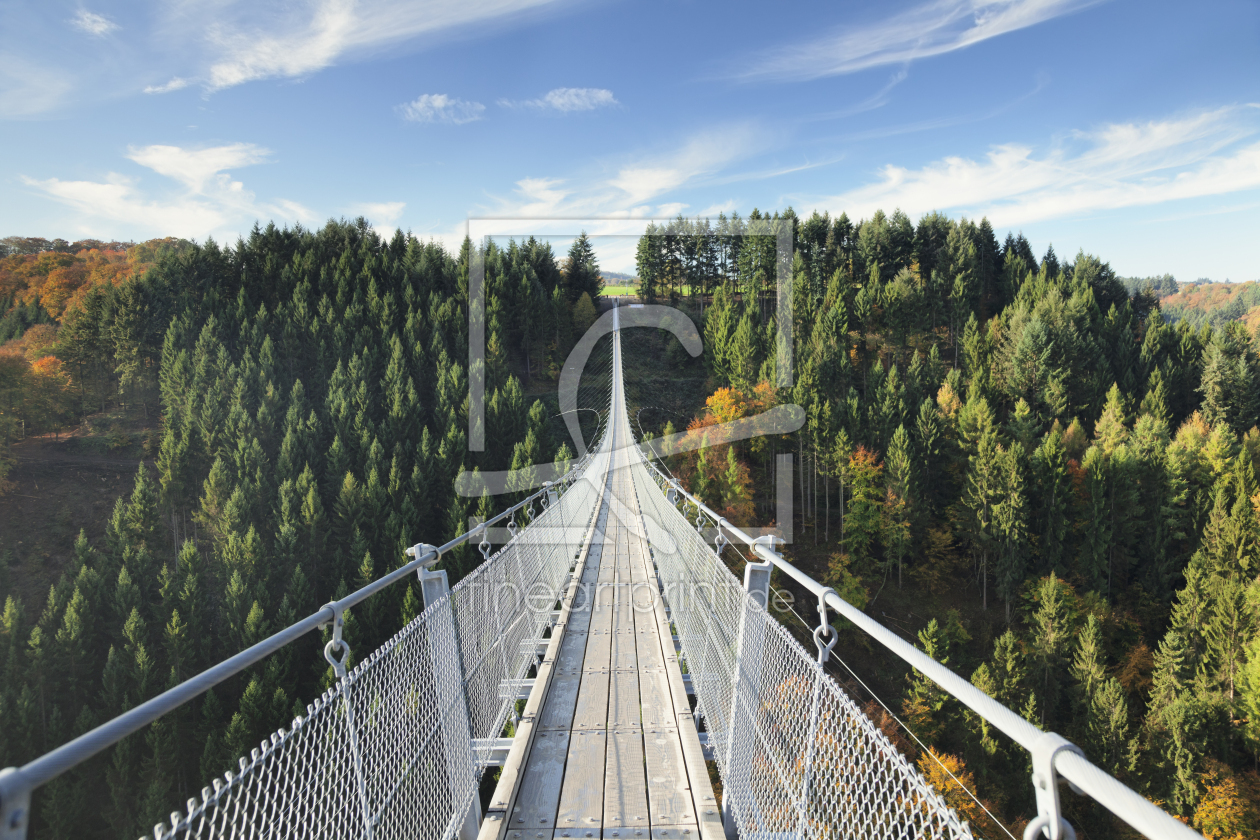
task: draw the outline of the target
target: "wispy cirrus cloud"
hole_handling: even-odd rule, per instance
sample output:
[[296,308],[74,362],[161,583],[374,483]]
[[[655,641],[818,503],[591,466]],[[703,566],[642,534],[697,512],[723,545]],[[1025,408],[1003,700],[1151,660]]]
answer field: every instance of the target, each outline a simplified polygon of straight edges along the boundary
[[851,73],[879,66],[905,63],[954,51],[1082,9],[1102,0],[932,0],[888,18],[871,23],[839,27],[823,37],[768,50],[736,76],[788,80],[804,80]]
[[244,142],[204,148],[189,148],[165,145],[153,145],[129,148],[128,159],[175,182],[181,189],[152,191],[143,189],[139,179],[112,172],[103,181],[21,178],[29,187],[73,209],[96,228],[104,224],[117,231],[144,236],[176,235],[197,239],[246,231],[255,220],[274,218],[313,222],[313,213],[297,202],[284,199],[261,202],[227,171],[266,162],[272,154],[267,149]]
[[597,88],[556,88],[539,98],[520,101],[501,99],[497,101],[499,105],[512,108],[529,108],[562,112],[587,111],[619,104],[610,90]]
[[915,169],[889,164],[875,182],[832,196],[798,196],[798,201],[857,217],[898,207],[912,215],[936,209],[988,216],[997,225],[1018,225],[1040,220],[1231,193],[1260,188],[1260,105],[1248,104],[1141,123],[1117,123],[1089,131],[1077,131],[1042,152],[1024,144],[1010,143],[992,147],[980,160],[952,155]]
[[376,228],[387,228],[395,223],[400,217],[406,206],[406,202],[363,202],[352,205],[347,209],[352,215],[366,217]]
[[[585,220],[581,226],[594,236],[601,265],[612,270],[634,271],[635,245],[648,220],[672,217],[690,208],[681,190],[714,184],[731,165],[764,151],[772,141],[769,131],[754,123],[734,123],[714,126],[682,138],[670,146],[620,155],[562,175],[533,175],[516,180],[510,194],[494,196],[489,204],[474,208],[472,215],[478,222],[471,235],[501,234],[505,236],[545,235],[571,236],[577,233],[573,219]],[[457,248],[466,230],[462,224],[457,231],[442,234],[444,241]]]
[[396,107],[399,113],[406,121],[421,123],[437,123],[464,124],[482,119],[485,106],[479,102],[467,101],[441,94],[425,94],[412,101]]
[[571,172],[565,175],[533,175],[516,180],[511,195],[493,197],[491,205],[479,207],[477,211],[514,219],[529,218],[549,219],[604,216],[612,218],[645,218],[657,215],[672,215],[689,206],[670,195],[681,189],[722,180],[724,171],[731,165],[766,149],[771,139],[767,131],[754,123],[731,123],[695,132],[672,146],[622,155],[594,163],[583,171]]
[[201,16],[188,11],[204,12],[203,25],[210,56],[206,84],[212,91],[259,79],[301,77],[330,66],[344,57],[369,53],[392,45],[474,23],[503,22],[520,13],[555,3],[559,0],[431,0],[422,4],[407,0],[307,0],[296,2],[244,2],[240,0],[196,0],[182,5],[178,12],[181,27]]
[[189,82],[185,79],[180,77],[174,77],[165,84],[153,86],[146,86],[142,91],[147,94],[162,94],[182,89],[188,86]]
[[92,36],[103,37],[120,28],[118,24],[106,17],[100,14],[81,9],[70,20],[71,25],[75,28]]

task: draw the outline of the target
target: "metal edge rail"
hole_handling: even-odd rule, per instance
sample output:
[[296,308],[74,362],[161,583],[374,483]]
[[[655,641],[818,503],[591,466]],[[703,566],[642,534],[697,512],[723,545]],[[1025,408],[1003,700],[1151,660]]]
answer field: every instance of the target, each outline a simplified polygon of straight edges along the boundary
[[[825,603],[1017,743],[1032,755],[1034,788],[1037,794],[1040,816],[1030,824],[1024,840],[1038,836],[1042,817],[1060,818],[1055,772],[1148,838],[1176,838],[1180,840],[1203,840],[1201,835],[1085,758],[1077,747],[1055,733],[1040,729],[933,659],[793,565],[761,541],[757,541],[681,487],[677,480],[664,475],[650,460],[642,444],[636,447],[648,468],[712,521],[717,529],[739,540],[762,560],[772,563],[813,595],[825,598]],[[1063,836],[1055,825],[1046,824],[1045,831],[1055,840]]]
[[[593,448],[560,479],[548,483],[525,499],[443,545],[420,552],[421,544],[407,549],[407,555],[414,558],[397,569],[339,600],[330,602],[316,612],[153,698],[17,768],[11,767],[0,770],[0,840],[19,840],[24,837],[29,820],[30,796],[34,790],[92,758],[104,750],[315,629],[333,624],[345,611],[411,574],[436,564],[444,554],[482,534],[491,526],[538,500],[559,485],[570,485],[579,479],[597,450]],[[601,430],[595,444],[600,444],[606,431]]]

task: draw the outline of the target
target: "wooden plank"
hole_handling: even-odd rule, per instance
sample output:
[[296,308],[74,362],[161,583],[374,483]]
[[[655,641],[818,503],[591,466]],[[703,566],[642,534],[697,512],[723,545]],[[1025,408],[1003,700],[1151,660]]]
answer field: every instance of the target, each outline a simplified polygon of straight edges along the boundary
[[[646,828],[612,828],[603,830],[603,840],[650,840],[651,834],[650,829]],[[558,838],[558,840],[565,840],[565,838]],[[693,838],[686,838],[686,840],[693,840]]]
[[606,728],[608,715],[610,674],[608,670],[584,670],[572,721],[572,730],[600,730]]
[[648,782],[648,794],[652,826],[695,825],[696,816],[678,728],[651,727],[644,730],[644,748]]
[[[678,725],[679,739],[684,759],[684,767],[694,812],[697,818],[700,840],[724,840],[725,834],[721,817],[699,741],[695,719],[690,710],[690,699],[686,693],[680,669],[675,658],[666,667],[667,682]],[[663,607],[655,612],[658,627],[660,631],[659,640],[662,650],[673,650],[675,646],[670,633],[669,622]]]
[[676,725],[676,718],[669,689],[667,676],[663,668],[651,670],[639,669],[638,675],[641,715],[643,727]]
[[556,819],[557,830],[595,831],[597,836],[602,822],[605,774],[605,752],[607,737],[606,730],[592,731],[576,731],[571,734],[567,759]]
[[725,836],[721,813],[711,783],[702,748],[699,741],[693,716],[680,716],[678,720],[681,743],[694,806],[698,818],[701,840],[724,840]]
[[610,676],[609,701],[607,723],[609,729],[641,728],[639,687],[639,674],[632,670],[613,670]]
[[645,773],[643,731],[635,730],[610,731],[607,744],[604,796],[603,828],[642,828],[650,825]]
[[581,669],[588,641],[589,633],[581,632],[570,628],[565,634],[559,653],[555,661],[556,670],[568,672]]
[[636,635],[633,631],[632,620],[627,614],[625,622],[631,624],[631,628],[614,631],[612,635],[611,668],[615,670],[634,670],[638,664],[636,652]]
[[655,670],[663,670],[666,664],[661,649],[658,633],[654,628],[650,629],[645,628],[635,634],[637,653],[637,660],[641,668]]
[[[606,629],[593,629],[587,636],[586,651],[582,666],[583,670],[607,670],[610,666],[613,634],[610,627]],[[602,623],[598,615],[591,620],[593,625]],[[606,624],[611,625],[611,616]]]
[[531,830],[523,829],[512,829],[506,832],[505,840],[552,840],[554,832],[550,830],[536,829]]
[[569,732],[539,731],[535,733],[533,745],[525,765],[519,792],[511,810],[508,828],[533,829],[541,828],[553,829],[562,779],[564,778],[571,737]]
[[568,731],[572,726],[582,674],[581,670],[573,669],[565,671],[557,671],[553,676],[546,702],[538,719],[539,729]]

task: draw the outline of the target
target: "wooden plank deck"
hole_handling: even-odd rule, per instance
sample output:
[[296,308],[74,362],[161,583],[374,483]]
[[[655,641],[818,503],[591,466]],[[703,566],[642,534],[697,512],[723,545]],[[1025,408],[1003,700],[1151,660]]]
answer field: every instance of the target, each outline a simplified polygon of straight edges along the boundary
[[632,445],[619,380],[614,384],[612,441],[614,452],[591,536],[563,605],[562,615],[521,726],[482,826],[479,840],[579,840],[724,840],[723,830],[677,658],[643,530],[625,446]]

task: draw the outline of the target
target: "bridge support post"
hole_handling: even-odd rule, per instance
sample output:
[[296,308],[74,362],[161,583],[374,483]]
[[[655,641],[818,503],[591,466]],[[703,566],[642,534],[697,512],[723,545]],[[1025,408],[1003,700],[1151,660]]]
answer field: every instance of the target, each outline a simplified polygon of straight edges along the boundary
[[438,603],[437,611],[429,619],[429,649],[436,699],[445,749],[448,789],[453,804],[458,808],[462,797],[471,787],[471,803],[462,817],[455,815],[455,835],[458,840],[477,840],[481,819],[480,800],[476,784],[475,759],[472,748],[473,733],[463,685],[462,660],[451,600],[444,597],[451,591],[446,571],[420,570],[418,574],[426,610]]
[[[738,804],[735,800],[748,792],[747,771],[751,757],[748,753],[756,748],[755,716],[758,705],[758,684],[761,668],[762,642],[765,626],[758,614],[768,608],[772,563],[747,563],[745,568],[744,587],[750,598],[741,614],[737,640],[735,663],[732,681],[732,697],[725,760],[727,775],[723,781],[722,814],[725,835],[729,840],[738,838],[735,815]],[[756,813],[755,802],[747,805]]]

